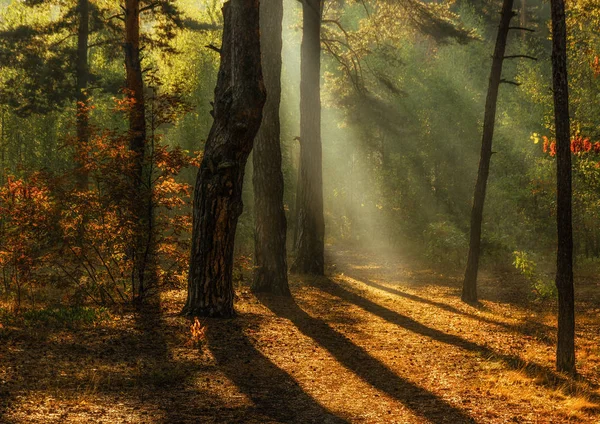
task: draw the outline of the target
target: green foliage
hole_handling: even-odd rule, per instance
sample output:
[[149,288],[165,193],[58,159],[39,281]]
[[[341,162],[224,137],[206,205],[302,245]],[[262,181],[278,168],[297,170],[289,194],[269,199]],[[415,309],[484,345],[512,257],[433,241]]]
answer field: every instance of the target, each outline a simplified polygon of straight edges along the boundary
[[92,325],[110,319],[110,312],[105,308],[100,307],[96,308],[77,306],[67,308],[57,308],[34,310],[28,310],[22,314],[25,324],[32,327],[41,325],[55,327],[71,327]]
[[537,263],[532,259],[532,255],[530,253],[523,251],[513,251],[514,259],[513,264],[520,274],[524,276],[529,283],[533,294],[538,299],[544,299],[555,298],[557,295],[556,287],[552,279],[543,273],[539,272]]
[[72,306],[70,307],[53,307],[41,309],[29,309],[20,314],[16,314],[0,307],[0,324],[5,325],[22,324],[28,327],[47,327],[60,328],[64,327],[73,328],[84,326],[90,326],[110,319],[111,315],[108,309],[101,307]]
[[[418,247],[433,263],[459,270],[464,266],[471,204],[479,154],[483,112],[500,2],[352,1],[327,4],[323,29],[322,119],[326,229],[328,242]],[[124,211],[129,194],[124,186],[127,156],[127,119],[113,109],[124,79],[119,18],[104,26],[100,20],[121,13],[117,3],[93,0],[93,23],[89,61],[93,76],[90,86],[90,120],[93,137],[87,159],[95,186],[88,196],[76,196],[69,183],[73,175],[75,106],[72,101],[76,17],[73,13],[74,0],[62,2],[9,2],[0,8],[0,91],[4,92],[0,114],[0,159],[4,234],[0,260],[8,272],[2,294],[13,302],[32,297],[31,287],[44,288],[32,296],[40,303],[60,298],[63,293],[50,293],[52,286],[70,290],[69,302],[93,298],[100,303],[111,301],[105,289],[119,302],[118,290],[127,298],[123,283],[128,277],[127,231],[113,231],[131,225]],[[212,123],[210,112],[219,59],[218,53],[202,46],[219,46],[222,22],[219,0],[180,0],[143,13],[145,83],[166,96],[148,106],[163,109],[168,117],[156,139],[155,171],[158,244],[161,257],[160,280],[180,286],[185,280],[190,213],[188,197],[197,172],[194,166],[166,170],[173,164],[191,160],[202,147]],[[519,264],[521,273],[540,254],[550,251],[555,242],[555,161],[543,151],[543,136],[553,139],[548,3],[540,0],[528,0],[527,24],[537,32],[511,36],[508,51],[536,56],[539,61],[506,60],[503,77],[523,84],[519,87],[501,85],[491,168],[483,224],[483,264],[511,266],[514,251],[531,252]],[[595,0],[574,0],[568,8],[570,77],[574,126],[582,137],[600,142],[600,122],[593,106],[600,95],[600,40],[596,30],[600,21],[600,7]],[[285,9],[281,118],[286,207],[290,232],[294,229],[299,127],[300,3],[290,2]],[[596,155],[576,154],[574,158],[574,228],[577,253],[592,260],[600,255],[600,169]],[[251,166],[244,185],[244,211],[238,226],[236,253],[248,255],[252,252],[253,232]],[[80,218],[85,215],[87,230],[83,250],[73,252]],[[175,92],[192,110],[176,106],[166,97]],[[76,279],[55,272],[63,266]],[[536,293],[547,290],[534,284]]]
[[426,247],[426,255],[429,260],[435,264],[445,266],[460,268],[466,264],[466,259],[468,251],[468,242],[467,235],[451,223],[445,221],[430,223],[427,229],[424,233],[423,236]]

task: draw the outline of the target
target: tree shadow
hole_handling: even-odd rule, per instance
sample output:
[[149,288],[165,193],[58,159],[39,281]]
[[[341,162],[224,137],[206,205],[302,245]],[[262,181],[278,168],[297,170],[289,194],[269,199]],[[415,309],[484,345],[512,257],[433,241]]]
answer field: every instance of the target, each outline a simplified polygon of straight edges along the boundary
[[417,415],[435,423],[472,423],[476,421],[464,411],[452,405],[431,392],[397,375],[384,364],[371,356],[362,348],[356,345],[349,339],[342,334],[333,329],[325,322],[309,315],[297,305],[293,299],[282,300],[266,295],[260,295],[259,300],[278,316],[288,319],[304,334],[312,339],[328,351],[342,364],[370,385],[396,399]]
[[[333,261],[340,264],[339,270],[360,280],[365,279],[369,280],[372,275],[371,270],[376,269],[381,280],[392,282],[401,280],[403,285],[413,288],[429,287],[431,286],[447,288],[459,296],[462,289],[463,273],[455,268],[446,270],[432,268],[428,265],[429,261],[423,261],[421,255],[405,252],[401,255],[396,255],[396,259],[388,260],[384,259],[390,254],[386,250],[372,249],[368,254],[362,254],[354,250],[331,250],[327,252]],[[500,279],[500,276],[495,276],[492,281],[482,278],[478,283],[478,290],[481,298],[494,302],[511,304],[530,309],[531,305],[529,301],[531,292],[526,284],[511,284],[507,286],[498,284],[496,280]],[[332,270],[332,274],[338,271]]]
[[[100,325],[89,328],[67,329],[60,327],[47,329],[42,333],[35,329],[23,329],[15,342],[15,349],[6,351],[7,363],[13,364],[16,370],[6,390],[0,385],[0,422],[5,423],[19,422],[11,417],[14,413],[12,409],[17,398],[26,397],[33,392],[55,397],[58,392],[62,403],[84,398],[93,405],[97,399],[101,399],[99,406],[108,410],[115,403],[121,404],[126,411],[143,413],[153,422],[179,422],[177,412],[187,407],[185,399],[173,398],[171,402],[164,397],[165,390],[179,391],[202,366],[194,361],[174,361],[171,355],[160,305],[155,303],[146,305],[134,314],[129,326],[116,328]],[[61,405],[58,409],[61,419],[67,419],[73,412]],[[61,334],[65,337],[56,337]]]
[[219,367],[225,374],[254,404],[253,416],[262,416],[268,419],[280,422],[309,423],[323,423],[340,424],[348,422],[330,411],[301,389],[297,382],[286,372],[273,363],[255,347],[244,331],[244,315],[234,320],[206,320],[208,345],[216,360]]
[[550,346],[555,344],[555,337],[548,334],[556,329],[552,327],[532,320],[527,320],[518,325],[510,324],[474,314],[460,310],[453,306],[442,302],[439,302],[425,298],[383,285],[364,278],[354,278],[351,274],[347,274],[357,281],[367,286],[413,301],[429,305],[443,310],[450,313],[467,317],[484,323],[502,327],[510,331],[518,332],[523,335],[530,336],[545,344]]
[[550,368],[533,362],[526,361],[519,356],[503,354],[483,345],[468,340],[427,326],[411,318],[389,309],[344,288],[338,284],[326,278],[315,281],[305,280],[306,284],[331,295],[358,306],[364,310],[385,320],[422,336],[478,354],[488,359],[501,362],[510,369],[522,372],[534,380],[536,384],[549,388],[559,390],[568,395],[583,395],[587,400],[596,404],[600,409],[600,395],[594,392],[596,385],[581,377],[573,379],[556,372]]

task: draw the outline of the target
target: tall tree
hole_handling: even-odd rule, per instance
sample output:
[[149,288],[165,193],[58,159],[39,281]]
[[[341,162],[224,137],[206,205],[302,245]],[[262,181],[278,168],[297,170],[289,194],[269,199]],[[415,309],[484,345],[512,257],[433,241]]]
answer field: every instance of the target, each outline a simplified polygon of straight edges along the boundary
[[556,135],[557,179],[557,223],[558,239],[556,283],[558,294],[558,332],[556,365],[558,370],[572,373],[576,373],[575,362],[575,324],[573,270],[572,198],[572,181],[570,137],[569,97],[567,70],[567,35],[564,0],[551,0],[552,29],[552,65]]
[[232,274],[235,232],[239,216],[243,210],[242,189],[245,166],[261,122],[266,95],[262,77],[259,26],[259,0],[230,0],[223,6],[224,24],[222,46],[220,50],[221,62],[215,92],[214,121],[205,145],[204,155],[196,181],[193,208],[193,228],[187,301],[183,311],[186,315],[220,317],[230,317],[234,315]]
[[297,190],[298,201],[298,236],[296,250],[296,257],[292,267],[292,272],[320,275],[324,275],[324,232],[322,158],[321,131],[320,74],[320,37],[323,1],[319,0],[303,0],[303,35],[301,49],[301,79],[300,90],[301,94],[300,107],[300,183]]
[[501,77],[511,19],[516,15],[512,9],[514,0],[504,0],[502,8],[500,21],[493,58],[485,109],[482,142],[478,174],[475,189],[471,215],[469,252],[463,285],[462,300],[468,303],[477,303],[477,280],[481,243],[483,212],[492,153],[492,144],[495,124],[498,94],[500,85],[503,81]]
[[124,9],[125,35],[124,43],[126,78],[126,92],[129,108],[129,147],[133,155],[132,189],[135,195],[131,203],[134,232],[134,237],[132,249],[134,268],[132,278],[134,299],[139,302],[144,298],[149,275],[149,264],[148,257],[150,253],[152,233],[152,206],[151,191],[145,177],[146,147],[146,123],[144,86],[140,51],[140,0],[126,0]]
[[[78,23],[76,76],[77,128],[77,136],[78,148],[83,149],[89,140],[89,132],[88,95],[87,91],[89,78],[88,51],[89,27],[89,0],[78,0],[78,14],[79,18]],[[77,178],[77,185],[80,190],[87,190],[88,186],[88,174],[84,168],[83,163],[79,163],[79,168]]]
[[[89,38],[93,33],[99,39],[104,38],[110,26],[100,16],[102,11],[88,0],[78,0],[66,3],[56,2],[56,10],[60,12],[59,17],[43,24],[21,25],[0,34],[0,53],[3,65],[18,70],[2,90],[1,100],[12,106],[18,115],[26,117],[33,113],[44,114],[63,107],[65,102],[74,100],[76,104],[76,166],[77,170],[76,185],[79,190],[87,190],[88,176],[82,160],[89,137],[89,108],[88,85],[91,80],[98,80],[90,71],[88,60],[89,50]],[[45,5],[40,0],[30,0],[24,4],[34,13],[37,7]],[[72,36],[76,36],[76,43],[71,43]],[[65,74],[72,74],[73,78],[65,78]]]
[[253,174],[255,229],[254,236],[255,244],[253,290],[257,292],[269,292],[290,296],[287,274],[287,263],[286,240],[287,223],[283,203],[284,187],[280,141],[280,117],[279,113],[281,96],[282,36],[283,4],[282,0],[262,0],[260,7],[261,46],[262,54],[262,67],[267,96],[263,112],[263,119],[256,139],[253,154]]

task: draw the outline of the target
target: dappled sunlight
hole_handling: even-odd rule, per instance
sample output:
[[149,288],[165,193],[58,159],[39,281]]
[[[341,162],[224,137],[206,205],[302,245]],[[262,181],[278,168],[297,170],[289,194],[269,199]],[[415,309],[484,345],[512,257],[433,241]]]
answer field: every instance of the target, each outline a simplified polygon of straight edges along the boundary
[[292,0],[0,0],[0,424],[42,423],[221,424],[315,424],[384,423],[415,424],[600,423],[600,121],[596,106],[600,93],[600,0],[362,0],[358,1]]
[[[593,387],[597,382],[595,378],[581,384],[567,381],[552,371],[554,351],[552,346],[531,336],[515,334],[518,327],[519,319],[506,320],[505,316],[515,315],[510,312],[506,315],[506,308],[485,314],[489,317],[483,323],[478,315],[467,317],[458,309],[432,308],[431,305],[422,306],[414,304],[414,299],[407,299],[401,296],[396,299],[390,298],[389,293],[370,289],[357,280],[340,277],[339,282],[345,286],[349,283],[354,291],[344,294],[344,290],[336,289],[341,298],[363,306],[366,310],[375,314],[375,321],[382,318],[390,323],[400,323],[410,333],[399,333],[394,340],[401,340],[403,345],[407,344],[412,332],[434,338],[428,349],[434,352],[441,347],[437,343],[442,342],[482,355],[485,360],[498,361],[497,378],[502,378],[503,372],[518,373],[543,387],[558,387],[569,396],[583,393],[598,406],[598,393]],[[460,375],[472,375],[468,357],[460,356],[451,361],[459,367],[465,367]],[[374,329],[381,325],[370,319],[373,328],[361,333],[375,335],[379,333]],[[485,375],[493,370],[480,363],[477,368]],[[540,387],[531,389],[537,398],[544,391]],[[413,359],[419,354],[410,351],[405,357]],[[375,296],[379,299],[375,304],[365,299]],[[379,342],[372,340],[366,345],[377,347]],[[416,321],[429,325],[430,329],[424,327]],[[449,352],[445,350],[443,356],[448,359]],[[408,313],[415,318],[401,317]],[[445,360],[442,366],[447,367],[449,363]],[[389,335],[383,332],[385,338],[389,341]],[[387,349],[383,349],[383,359]],[[473,376],[475,382],[480,377]],[[352,293],[361,294],[359,298]],[[547,330],[554,331],[550,326]]]
[[[507,304],[486,301],[483,310],[461,304],[444,284],[415,287],[399,275],[396,284],[378,279],[370,285],[364,278],[352,277],[353,268],[339,261],[339,273],[331,279],[302,277],[292,277],[293,300],[265,295],[255,298],[243,284],[237,293],[239,299],[236,320],[201,319],[206,337],[197,348],[189,345],[189,322],[177,315],[184,293],[175,290],[163,293],[160,320],[157,315],[116,315],[90,329],[49,331],[36,350],[28,349],[29,331],[10,333],[0,352],[10,365],[1,378],[20,383],[11,390],[11,399],[2,416],[8,422],[36,422],[35,414],[27,421],[28,411],[35,405],[40,414],[76,422],[115,422],[126,416],[130,422],[218,422],[267,422],[348,422],[357,420],[411,423],[434,422],[506,422],[517,416],[526,421],[561,422],[575,418],[585,421],[600,411],[600,396],[595,368],[599,358],[587,333],[581,339],[581,378],[574,380],[553,372],[553,346],[542,338],[519,331],[529,319],[541,325],[536,331],[552,334],[554,322]],[[22,366],[24,350],[36,355],[26,374]],[[485,396],[486,402],[474,401]]]

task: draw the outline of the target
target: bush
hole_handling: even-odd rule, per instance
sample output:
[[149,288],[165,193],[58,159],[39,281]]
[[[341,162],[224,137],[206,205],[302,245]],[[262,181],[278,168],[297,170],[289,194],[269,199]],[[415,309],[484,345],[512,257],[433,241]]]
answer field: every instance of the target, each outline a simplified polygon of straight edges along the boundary
[[435,264],[457,268],[465,267],[468,250],[468,240],[466,234],[464,233],[453,224],[447,221],[443,221],[429,224],[423,234],[426,248],[426,257]]
[[557,291],[553,280],[546,275],[537,271],[537,263],[532,259],[530,254],[524,251],[513,251],[514,259],[513,264],[518,271],[528,280],[533,294],[536,298],[541,299],[555,298],[557,295]]
[[[77,163],[82,165],[81,169],[56,172],[34,172],[9,176],[0,188],[0,266],[3,297],[12,302],[18,311],[26,301],[34,310],[41,305],[79,305],[90,301],[97,305],[128,302],[151,294],[164,285],[183,287],[187,279],[191,221],[190,201],[191,187],[176,178],[183,168],[199,165],[197,158],[178,148],[170,148],[163,143],[160,135],[153,132],[143,162],[144,180],[138,183],[135,155],[129,148],[129,134],[115,130],[100,130],[91,128],[89,141],[84,148],[77,149]],[[74,184],[78,174],[85,171],[90,182],[88,190],[81,190]],[[140,276],[139,268],[148,276],[143,293],[136,293],[134,280]],[[151,211],[149,219],[140,218],[140,202]]]

